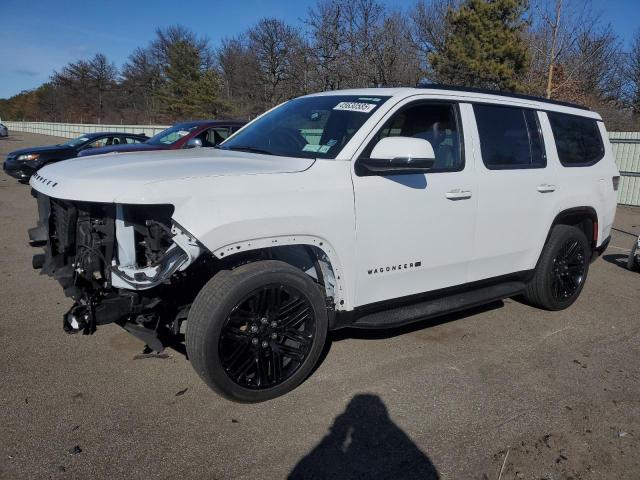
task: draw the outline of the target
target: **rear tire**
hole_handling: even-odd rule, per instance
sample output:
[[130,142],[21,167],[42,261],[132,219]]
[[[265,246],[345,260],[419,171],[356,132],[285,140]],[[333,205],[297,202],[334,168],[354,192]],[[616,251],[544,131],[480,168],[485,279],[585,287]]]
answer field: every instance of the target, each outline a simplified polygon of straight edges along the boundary
[[552,230],[549,238],[543,249],[532,280],[527,285],[524,296],[529,303],[537,307],[553,311],[565,309],[575,302],[581,292],[587,277],[591,250],[585,234],[576,227],[564,225],[555,225]]
[[195,370],[214,391],[233,401],[251,403],[264,401],[284,394],[296,388],[310,373],[320,357],[326,340],[328,321],[325,298],[320,286],[301,271],[283,262],[268,260],[247,264],[230,271],[223,271],[215,275],[199,292],[189,312],[186,335],[186,345],[189,358]]

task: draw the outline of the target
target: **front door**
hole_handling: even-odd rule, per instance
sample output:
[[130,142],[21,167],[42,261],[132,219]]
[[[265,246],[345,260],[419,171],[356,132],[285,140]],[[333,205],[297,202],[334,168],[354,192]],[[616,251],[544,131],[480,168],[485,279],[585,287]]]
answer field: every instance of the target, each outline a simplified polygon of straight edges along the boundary
[[368,157],[376,143],[382,138],[390,136],[402,136],[426,139],[432,144],[436,157],[434,167],[430,173],[387,176],[358,176],[357,161],[353,172],[356,218],[356,262],[357,268],[355,306],[401,297],[465,283],[468,275],[468,268],[474,235],[476,206],[473,158],[462,134],[472,114],[471,105],[448,102],[412,99],[401,103],[392,110],[380,128],[369,137],[358,157]]

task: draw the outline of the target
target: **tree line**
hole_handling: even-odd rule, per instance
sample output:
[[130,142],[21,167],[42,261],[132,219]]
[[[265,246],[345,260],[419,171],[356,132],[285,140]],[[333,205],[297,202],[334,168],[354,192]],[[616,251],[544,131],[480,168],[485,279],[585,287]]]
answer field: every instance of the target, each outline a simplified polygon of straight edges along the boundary
[[157,124],[197,118],[252,118],[269,108],[292,97],[323,90],[383,86],[414,86],[419,83],[438,83],[533,94],[587,105],[601,113],[611,129],[640,129],[640,30],[636,35],[630,51],[625,51],[620,37],[582,0],[419,0],[403,10],[391,10],[376,0],[320,0],[307,11],[300,28],[276,18],[264,18],[234,38],[226,38],[214,47],[207,38],[179,25],[157,30],[154,38],[147,46],[136,48],[120,68],[102,54],[72,62],[52,74],[49,81],[37,88],[0,101],[0,116],[6,119],[63,122]]

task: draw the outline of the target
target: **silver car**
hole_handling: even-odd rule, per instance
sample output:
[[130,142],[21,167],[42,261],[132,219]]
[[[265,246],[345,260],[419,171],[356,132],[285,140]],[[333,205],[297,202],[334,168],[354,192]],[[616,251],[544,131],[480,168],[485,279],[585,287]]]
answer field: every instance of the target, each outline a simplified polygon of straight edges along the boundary
[[8,135],[8,128],[4,125],[0,123],[0,137],[7,137]]

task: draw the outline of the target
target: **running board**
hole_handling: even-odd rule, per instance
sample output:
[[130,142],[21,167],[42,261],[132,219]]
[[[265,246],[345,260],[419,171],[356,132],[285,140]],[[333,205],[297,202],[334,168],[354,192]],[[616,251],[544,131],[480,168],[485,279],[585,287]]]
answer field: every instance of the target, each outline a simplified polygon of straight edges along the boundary
[[403,306],[395,307],[358,316],[356,321],[349,326],[353,328],[372,329],[394,328],[418,321],[478,306],[507,298],[522,293],[525,288],[525,282],[510,281],[490,286],[482,287],[460,293],[452,294]]

